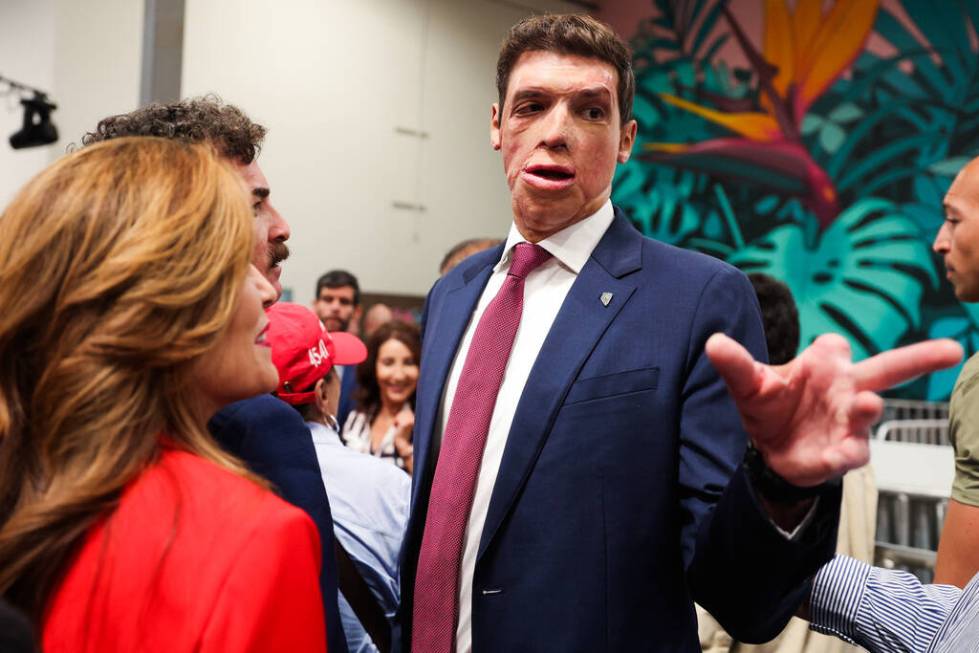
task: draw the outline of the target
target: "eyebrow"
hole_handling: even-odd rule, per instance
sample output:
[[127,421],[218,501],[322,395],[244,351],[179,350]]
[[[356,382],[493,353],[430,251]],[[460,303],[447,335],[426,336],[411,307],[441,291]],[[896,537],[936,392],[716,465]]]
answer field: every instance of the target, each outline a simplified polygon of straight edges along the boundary
[[[552,95],[554,92],[542,87],[529,87],[515,92],[513,98],[510,100],[511,104],[527,99],[532,99]],[[576,91],[573,95],[586,99],[599,99],[610,100],[612,95],[606,87],[602,86],[587,88],[580,91]]]

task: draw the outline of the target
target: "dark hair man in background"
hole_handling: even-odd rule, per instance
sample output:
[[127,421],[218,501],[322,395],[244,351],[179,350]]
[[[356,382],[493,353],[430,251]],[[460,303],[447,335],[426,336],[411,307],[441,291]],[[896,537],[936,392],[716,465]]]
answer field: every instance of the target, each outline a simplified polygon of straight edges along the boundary
[[[914,374],[953,363],[962,350],[952,343],[928,343],[851,365],[847,343],[838,336],[823,336],[786,367],[773,368],[754,361],[764,357],[763,333],[753,290],[743,274],[718,260],[642,237],[609,201],[616,164],[628,161],[638,126],[631,116],[634,81],[629,50],[607,26],[584,15],[550,15],[526,19],[511,29],[501,49],[497,71],[499,102],[491,108],[490,141],[502,154],[514,218],[505,245],[472,256],[434,284],[426,302],[421,376],[417,390],[412,498],[402,571],[404,638],[416,652],[525,651],[697,651],[696,598],[742,641],[766,640],[779,631],[807,593],[806,580],[833,552],[839,507],[839,476],[867,460],[866,433],[882,408],[872,391]],[[746,458],[744,422],[754,446]]]
[[800,338],[800,326],[797,306],[789,288],[779,280],[765,274],[756,273],[748,275],[759,302],[768,352],[769,364],[776,365],[787,363],[794,358],[799,348]]
[[[227,405],[208,424],[216,440],[228,451],[242,459],[254,472],[269,480],[284,499],[304,510],[316,524],[322,544],[322,569],[320,579],[326,619],[328,645],[331,652],[347,650],[338,610],[336,561],[334,557],[333,522],[313,443],[302,419],[290,408],[269,394]],[[255,240],[252,262],[281,295],[281,263],[288,255],[289,225],[272,205],[270,187],[256,159],[267,129],[248,118],[241,110],[212,96],[165,104],[153,104],[129,113],[109,117],[99,122],[94,132],[86,134],[82,140],[85,145],[118,137],[149,136],[210,143],[238,170],[248,190],[255,215]]]
[[318,279],[316,289],[316,297],[314,301],[314,310],[329,332],[351,332],[357,335],[358,322],[361,312],[359,283],[356,277],[348,271],[339,269],[326,272]]
[[[361,316],[360,289],[357,278],[348,271],[339,269],[326,272],[318,279],[316,287],[316,297],[313,304],[314,310],[329,332],[349,332],[359,336],[359,321]],[[338,423],[342,426],[353,408],[355,391],[357,387],[356,378],[356,366],[336,366],[341,386],[337,417]]]

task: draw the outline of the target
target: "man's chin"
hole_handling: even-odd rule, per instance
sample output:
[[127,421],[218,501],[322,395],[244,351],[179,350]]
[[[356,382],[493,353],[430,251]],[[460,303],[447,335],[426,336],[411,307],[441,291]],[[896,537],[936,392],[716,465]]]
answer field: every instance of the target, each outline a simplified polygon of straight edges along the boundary
[[266,270],[264,274],[267,281],[271,284],[275,291],[276,295],[276,303],[281,297],[283,288],[280,281],[281,271],[282,271],[280,266],[276,265]]

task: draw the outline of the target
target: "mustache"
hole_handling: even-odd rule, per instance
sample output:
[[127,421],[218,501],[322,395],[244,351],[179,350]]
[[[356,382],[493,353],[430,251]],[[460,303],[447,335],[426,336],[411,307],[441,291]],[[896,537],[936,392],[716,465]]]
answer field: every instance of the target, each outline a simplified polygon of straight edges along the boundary
[[274,267],[287,259],[290,255],[290,251],[287,245],[283,242],[276,242],[268,245],[268,255],[270,267]]

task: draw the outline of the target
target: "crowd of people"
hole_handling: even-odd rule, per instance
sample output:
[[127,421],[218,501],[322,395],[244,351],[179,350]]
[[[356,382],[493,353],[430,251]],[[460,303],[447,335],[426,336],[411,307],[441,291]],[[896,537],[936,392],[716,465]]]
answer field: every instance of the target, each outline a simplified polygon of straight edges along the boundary
[[[239,109],[208,96],[108,117],[21,191],[0,217],[0,639],[3,650],[86,651],[480,651],[699,651],[695,600],[740,642],[769,641],[798,612],[818,629],[875,650],[970,651],[979,639],[979,594],[974,452],[959,448],[962,507],[943,535],[954,542],[939,559],[951,585],[923,586],[912,577],[834,556],[843,475],[869,461],[868,433],[883,407],[877,391],[958,362],[963,350],[952,341],[928,341],[854,362],[842,337],[822,335],[799,352],[797,315],[782,285],[746,276],[721,261],[642,237],[610,200],[613,171],[630,158],[638,127],[631,116],[634,80],[628,48],[605,24],[582,15],[546,15],[523,20],[510,30],[500,50],[490,128],[513,200],[507,237],[466,241],[446,254],[417,326],[380,305],[363,312],[358,278],[344,270],[324,273],[308,306],[277,301],[292,231],[275,207],[257,156],[266,131]],[[960,300],[979,301],[979,262],[973,225],[979,222],[979,162],[964,169],[945,200],[949,219],[935,241]]]

